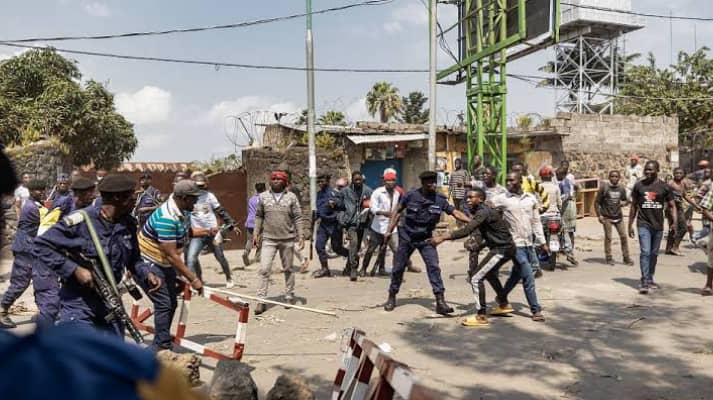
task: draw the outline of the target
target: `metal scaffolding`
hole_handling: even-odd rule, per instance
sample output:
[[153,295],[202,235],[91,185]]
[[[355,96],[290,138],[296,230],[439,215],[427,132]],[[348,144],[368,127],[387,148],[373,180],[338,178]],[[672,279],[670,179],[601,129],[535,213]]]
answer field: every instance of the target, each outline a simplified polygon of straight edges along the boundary
[[569,40],[558,43],[555,47],[554,74],[557,91],[556,100],[556,107],[558,111],[598,114],[614,114],[614,98],[618,73],[617,46],[617,39],[598,38],[579,35]]

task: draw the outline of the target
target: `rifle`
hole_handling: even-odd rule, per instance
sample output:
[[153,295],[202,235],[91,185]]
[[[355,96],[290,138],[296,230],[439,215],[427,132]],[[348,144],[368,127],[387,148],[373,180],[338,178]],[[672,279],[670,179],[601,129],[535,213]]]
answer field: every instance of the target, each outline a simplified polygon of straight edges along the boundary
[[388,240],[390,240],[390,237],[388,238],[385,237],[383,242],[380,246],[378,250],[378,254],[374,265],[370,273],[372,277],[376,275],[376,272],[379,265],[385,264],[385,258],[388,244]]
[[[136,343],[140,344],[144,343],[144,338],[134,324],[124,308],[121,296],[109,283],[98,265],[97,261],[80,255],[70,255],[70,258],[85,268],[89,264],[88,268],[91,271],[93,280],[92,288],[98,294],[108,311],[105,320],[110,323],[115,322],[124,326],[127,331]],[[125,285],[126,289],[135,299],[137,290],[126,282]]]

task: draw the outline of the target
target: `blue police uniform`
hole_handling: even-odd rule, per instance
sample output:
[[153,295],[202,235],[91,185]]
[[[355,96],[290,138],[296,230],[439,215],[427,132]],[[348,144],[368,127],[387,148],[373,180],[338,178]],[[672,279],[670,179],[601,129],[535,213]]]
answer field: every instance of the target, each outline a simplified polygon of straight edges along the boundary
[[326,265],[328,258],[326,251],[326,244],[328,240],[331,241],[332,250],[337,254],[343,257],[347,257],[349,253],[343,246],[343,241],[342,230],[337,220],[337,211],[329,205],[329,201],[334,199],[337,193],[334,189],[327,187],[317,192],[317,216],[320,220],[315,243],[316,250],[321,264]]
[[[60,305],[60,279],[56,272],[47,266],[40,260],[34,260],[32,271],[32,282],[35,299],[39,312],[37,323],[40,325],[53,325],[56,321]],[[61,208],[60,218],[64,217],[77,209],[75,200],[73,196],[63,196],[52,202],[52,209]]]
[[409,258],[415,250],[419,250],[426,266],[429,280],[435,295],[443,294],[445,289],[442,281],[437,249],[428,242],[443,212],[452,215],[455,209],[448,201],[446,197],[439,193],[424,194],[422,189],[415,189],[407,192],[400,201],[400,206],[405,212],[405,221],[398,229],[399,239],[399,245],[394,260],[394,264],[389,291],[393,294],[398,293]]
[[14,257],[9,288],[5,293],[0,304],[1,309],[7,310],[24,292],[29,286],[32,276],[32,255],[33,241],[37,234],[40,222],[40,211],[41,204],[28,199],[22,207],[18,221],[17,232],[11,248]]
[[[60,292],[60,309],[57,325],[71,324],[90,325],[122,335],[124,327],[106,321],[107,310],[101,298],[91,289],[80,285],[73,276],[78,264],[67,257],[67,253],[79,253],[88,258],[99,259],[86,224],[82,221],[73,221],[76,214],[71,214],[69,218],[65,218],[35,239],[34,254],[38,261],[42,263],[58,274],[63,282]],[[100,217],[100,207],[90,206],[84,209],[92,221],[117,283],[121,280],[126,268],[136,275],[135,265],[140,259],[136,233],[136,223],[129,214],[114,223]]]

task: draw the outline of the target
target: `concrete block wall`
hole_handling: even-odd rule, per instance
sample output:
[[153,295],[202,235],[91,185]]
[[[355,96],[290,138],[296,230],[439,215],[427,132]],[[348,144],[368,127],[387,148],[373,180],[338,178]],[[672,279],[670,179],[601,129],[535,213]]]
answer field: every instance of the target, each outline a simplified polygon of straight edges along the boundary
[[553,161],[556,165],[564,159],[569,160],[573,171],[579,177],[596,177],[605,178],[610,170],[615,169],[622,171],[629,163],[629,157],[634,153],[638,154],[643,162],[647,160],[658,160],[662,168],[662,178],[669,174],[674,167],[674,163],[678,158],[678,117],[653,116],[607,115],[567,113],[558,113],[556,117],[550,120],[550,124],[557,132],[568,134],[561,138],[561,152]]

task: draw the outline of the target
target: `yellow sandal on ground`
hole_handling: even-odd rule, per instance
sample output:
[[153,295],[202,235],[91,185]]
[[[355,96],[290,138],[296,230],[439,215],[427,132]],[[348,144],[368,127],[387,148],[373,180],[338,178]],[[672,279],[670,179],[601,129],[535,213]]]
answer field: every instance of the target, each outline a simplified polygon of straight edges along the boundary
[[476,316],[465,317],[461,322],[461,325],[471,327],[478,327],[489,326],[489,322],[485,316],[480,317]]
[[505,305],[499,305],[495,307],[490,310],[490,315],[509,315],[509,314],[514,312],[514,309],[509,305],[511,304],[507,304]]

